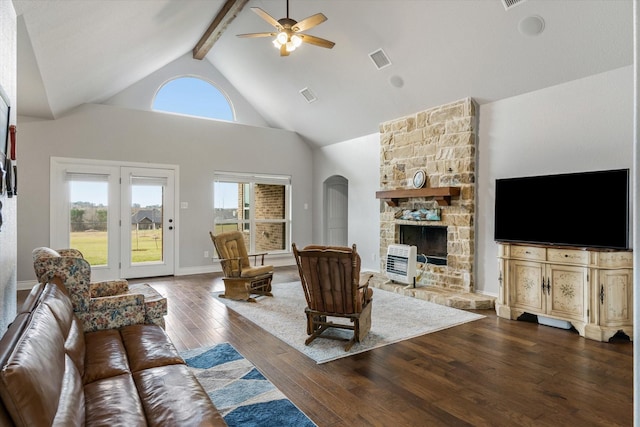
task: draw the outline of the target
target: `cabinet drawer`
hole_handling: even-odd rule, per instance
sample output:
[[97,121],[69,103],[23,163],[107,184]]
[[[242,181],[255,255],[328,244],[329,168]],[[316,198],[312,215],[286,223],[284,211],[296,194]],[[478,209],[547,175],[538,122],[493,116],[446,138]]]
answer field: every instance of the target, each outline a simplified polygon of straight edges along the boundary
[[598,257],[597,266],[605,268],[633,268],[633,257],[631,251],[619,251],[617,252],[603,252],[597,253],[597,259]]
[[546,248],[527,246],[511,246],[511,257],[514,258],[524,259],[531,260],[544,261],[546,256]]
[[547,251],[547,260],[551,262],[562,263],[568,263],[575,264],[588,265],[589,261],[589,252],[580,250],[560,249],[549,248]]

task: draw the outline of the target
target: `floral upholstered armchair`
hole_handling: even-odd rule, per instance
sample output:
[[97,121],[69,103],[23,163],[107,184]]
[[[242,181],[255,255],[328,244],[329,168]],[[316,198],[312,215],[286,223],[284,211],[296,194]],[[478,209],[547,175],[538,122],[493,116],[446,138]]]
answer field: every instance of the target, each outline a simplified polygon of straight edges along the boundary
[[75,249],[63,249],[55,250],[44,247],[34,249],[32,253],[33,257],[35,274],[40,283],[52,282],[59,285],[68,292],[76,315],[83,323],[85,332],[103,329],[111,329],[133,324],[154,324],[165,327],[164,317],[167,313],[167,299],[147,284],[135,284],[129,285],[126,280],[115,280],[91,283],[91,266],[84,258],[81,252]]

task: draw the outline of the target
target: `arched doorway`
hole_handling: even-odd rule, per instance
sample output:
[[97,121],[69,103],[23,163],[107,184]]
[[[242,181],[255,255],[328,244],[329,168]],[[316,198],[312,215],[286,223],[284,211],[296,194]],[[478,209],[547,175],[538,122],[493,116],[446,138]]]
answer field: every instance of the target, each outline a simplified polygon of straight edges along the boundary
[[324,185],[324,236],[325,244],[329,245],[344,246],[348,246],[348,180],[342,176],[334,175],[325,180]]

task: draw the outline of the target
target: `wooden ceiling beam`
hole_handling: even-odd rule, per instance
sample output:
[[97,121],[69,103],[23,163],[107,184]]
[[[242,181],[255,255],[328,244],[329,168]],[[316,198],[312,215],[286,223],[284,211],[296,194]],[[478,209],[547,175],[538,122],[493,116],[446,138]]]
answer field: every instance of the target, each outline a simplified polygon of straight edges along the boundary
[[202,60],[220,37],[228,25],[238,14],[249,0],[227,0],[213,20],[201,38],[193,49],[193,58],[195,59]]

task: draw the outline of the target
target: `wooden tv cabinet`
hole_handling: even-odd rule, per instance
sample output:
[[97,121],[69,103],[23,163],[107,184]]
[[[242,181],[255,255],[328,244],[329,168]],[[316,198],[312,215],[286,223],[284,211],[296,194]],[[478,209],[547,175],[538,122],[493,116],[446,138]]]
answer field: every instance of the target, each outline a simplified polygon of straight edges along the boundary
[[607,341],[620,330],[633,340],[633,268],[632,252],[581,248],[565,248],[550,246],[499,243],[499,295],[495,304],[497,316],[514,320],[526,313],[569,322],[581,336],[598,341]]

